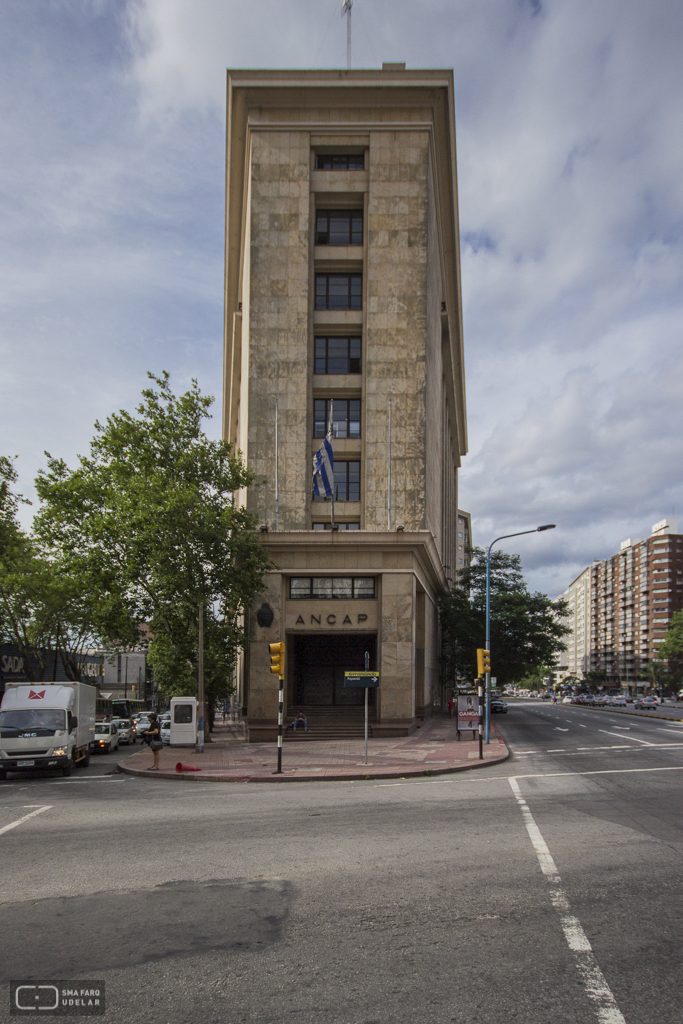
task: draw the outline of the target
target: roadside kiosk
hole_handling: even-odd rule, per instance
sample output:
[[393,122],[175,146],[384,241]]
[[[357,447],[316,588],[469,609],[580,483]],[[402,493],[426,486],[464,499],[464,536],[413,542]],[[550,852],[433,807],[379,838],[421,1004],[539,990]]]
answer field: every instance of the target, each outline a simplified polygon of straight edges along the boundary
[[195,747],[197,738],[197,699],[193,697],[172,697],[170,709],[171,717],[170,740],[170,747]]

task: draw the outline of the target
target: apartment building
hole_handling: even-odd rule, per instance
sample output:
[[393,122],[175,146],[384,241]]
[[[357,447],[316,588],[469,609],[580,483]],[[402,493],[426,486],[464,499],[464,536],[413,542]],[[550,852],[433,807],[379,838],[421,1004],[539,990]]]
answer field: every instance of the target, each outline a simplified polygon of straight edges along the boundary
[[603,561],[594,563],[591,569],[592,606],[590,668],[596,670],[605,670],[628,688],[635,688],[636,682],[646,682],[648,666],[657,653],[669,627],[672,614],[683,606],[683,537],[677,533],[677,520],[663,519],[654,525],[649,539],[629,538],[623,542],[619,553]]
[[634,693],[648,684],[648,669],[667,633],[673,613],[683,607],[683,535],[678,534],[678,520],[668,518],[654,524],[649,539],[629,538],[621,544],[619,553],[594,563],[580,574],[563,596],[570,605],[569,625],[573,633],[567,638],[569,670],[580,677],[587,671],[605,671],[615,683]]
[[[286,642],[285,706],[289,716],[299,711],[352,721],[359,710],[363,692],[344,688],[344,670],[362,668],[366,657],[380,676],[380,689],[372,694],[371,718],[374,735],[408,734],[440,698],[437,599],[452,570],[465,561],[470,516],[458,512],[457,470],[467,445],[462,338],[453,79],[451,70],[406,70],[400,64],[373,71],[232,71],[228,72],[224,436],[243,451],[258,483],[237,498],[259,516],[263,540],[276,566],[248,622],[252,641],[239,667],[238,684],[252,740],[276,737],[277,685],[269,673],[268,644],[279,639]],[[330,501],[312,477],[313,458],[329,436],[335,461]]]
[[561,666],[567,674],[581,678],[589,668],[591,645],[591,595],[592,569],[588,568],[580,573],[562,596],[569,606],[567,616],[563,622],[572,630],[565,640],[567,649],[563,654]]

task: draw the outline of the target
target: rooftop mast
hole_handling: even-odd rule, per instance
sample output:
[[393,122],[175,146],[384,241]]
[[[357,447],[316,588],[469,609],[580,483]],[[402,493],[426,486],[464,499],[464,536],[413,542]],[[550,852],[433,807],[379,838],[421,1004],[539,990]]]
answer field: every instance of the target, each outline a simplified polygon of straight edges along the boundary
[[347,69],[351,69],[352,60],[351,55],[351,13],[353,2],[353,0],[344,0],[341,12],[342,18],[346,13],[347,19]]

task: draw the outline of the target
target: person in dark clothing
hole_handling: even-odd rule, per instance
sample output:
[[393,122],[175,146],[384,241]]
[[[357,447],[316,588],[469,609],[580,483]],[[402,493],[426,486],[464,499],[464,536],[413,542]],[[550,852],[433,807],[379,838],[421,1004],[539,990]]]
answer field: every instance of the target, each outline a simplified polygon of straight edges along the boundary
[[163,746],[161,738],[160,723],[155,713],[150,714],[150,724],[149,729],[144,731],[143,735],[153,754],[153,764],[148,770],[159,770],[159,764],[160,752]]
[[295,720],[293,721],[292,726],[293,731],[297,730],[296,729],[297,725],[303,726],[304,730],[308,731],[307,719],[303,712],[300,712]]

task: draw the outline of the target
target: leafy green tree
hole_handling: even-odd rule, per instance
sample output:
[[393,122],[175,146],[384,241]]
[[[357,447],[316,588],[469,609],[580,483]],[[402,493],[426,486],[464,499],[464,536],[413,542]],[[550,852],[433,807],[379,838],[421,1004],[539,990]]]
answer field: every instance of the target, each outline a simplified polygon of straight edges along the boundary
[[81,679],[84,656],[99,640],[98,622],[101,615],[102,597],[82,586],[82,582],[69,573],[60,559],[46,557],[37,541],[22,530],[18,521],[18,508],[23,499],[11,490],[17,478],[13,463],[5,457],[0,457],[0,641],[14,645],[23,657],[26,674],[35,681],[44,681],[60,662],[68,679],[77,680]]
[[669,662],[677,661],[683,653],[683,610],[679,610],[673,613],[665,639],[659,648],[657,657],[658,661]]
[[545,690],[546,686],[546,679],[552,669],[545,665],[541,665],[531,669],[518,681],[518,685],[526,689],[533,690]]
[[227,442],[210,440],[201,428],[214,399],[201,393],[195,380],[187,392],[177,397],[171,391],[167,372],[158,377],[148,374],[154,386],[145,389],[135,415],[122,410],[99,425],[88,456],[81,456],[75,470],[48,454],[48,469],[38,475],[36,486],[43,505],[33,525],[47,552],[62,559],[67,572],[107,597],[99,626],[111,646],[136,643],[144,623],[151,633],[150,659],[165,691],[171,693],[194,688],[197,668],[197,609],[200,602],[207,608],[207,661],[211,671],[225,678],[237,652],[247,641],[244,628],[245,611],[261,588],[270,560],[256,533],[255,515],[235,504],[233,494],[254,481],[242,458]]
[[615,686],[619,684],[619,678],[609,675],[605,669],[596,669],[585,673],[583,682],[589,692],[596,693],[599,688],[603,688],[611,686]]
[[[492,672],[501,686],[521,679],[533,669],[548,666],[557,652],[566,649],[562,639],[570,631],[560,620],[568,611],[565,601],[553,601],[545,595],[529,591],[524,580],[519,556],[495,550],[491,558],[491,654]],[[486,551],[476,547],[472,553],[471,564],[458,574],[457,586],[442,596],[440,611],[442,634],[442,667],[446,679],[463,678],[471,681],[476,674],[476,649],[485,647]]]

